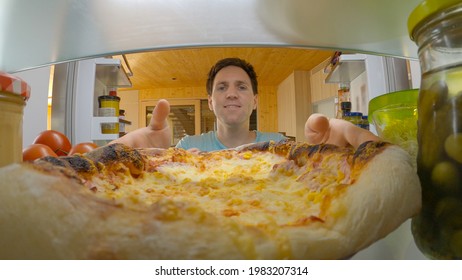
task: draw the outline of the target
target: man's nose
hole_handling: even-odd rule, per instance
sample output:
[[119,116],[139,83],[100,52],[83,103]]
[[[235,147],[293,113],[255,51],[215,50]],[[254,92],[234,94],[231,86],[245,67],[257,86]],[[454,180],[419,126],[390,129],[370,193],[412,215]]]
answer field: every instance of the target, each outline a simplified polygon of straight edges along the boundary
[[226,93],[226,97],[229,98],[236,98],[238,97],[238,93],[237,91],[239,90],[235,87],[230,87]]

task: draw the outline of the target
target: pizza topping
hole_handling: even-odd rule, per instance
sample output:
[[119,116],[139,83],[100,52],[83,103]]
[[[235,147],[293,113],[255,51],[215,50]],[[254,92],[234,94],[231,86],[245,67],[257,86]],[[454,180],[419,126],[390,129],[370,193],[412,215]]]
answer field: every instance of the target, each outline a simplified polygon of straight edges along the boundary
[[240,148],[206,153],[191,153],[181,149],[171,148],[166,150],[156,149],[131,149],[120,144],[106,146],[83,155],[46,160],[52,163],[67,168],[71,167],[81,176],[83,184],[97,196],[105,197],[124,207],[140,207],[144,205],[155,208],[159,219],[166,220],[181,219],[174,210],[179,205],[187,210],[199,207],[205,211],[231,219],[237,219],[244,224],[256,226],[265,230],[279,226],[303,226],[310,223],[326,222],[329,217],[339,217],[345,214],[345,209],[338,205],[332,206],[333,198],[341,195],[348,185],[352,183],[357,175],[353,169],[365,164],[369,158],[375,155],[383,145],[373,144],[362,146],[361,151],[354,154],[351,149],[327,145],[314,145],[302,144],[289,141],[283,141],[278,143],[268,142],[249,145]]

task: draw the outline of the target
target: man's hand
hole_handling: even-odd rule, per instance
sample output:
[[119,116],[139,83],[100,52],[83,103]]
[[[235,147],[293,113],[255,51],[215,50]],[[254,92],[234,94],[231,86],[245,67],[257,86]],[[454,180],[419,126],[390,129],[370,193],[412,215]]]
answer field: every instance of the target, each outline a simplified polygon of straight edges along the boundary
[[129,133],[122,137],[111,142],[112,143],[122,143],[131,147],[136,148],[166,148],[170,147],[172,138],[171,128],[168,126],[167,118],[170,112],[170,106],[167,100],[160,99],[157,104],[153,111],[151,121],[147,127],[140,128]]
[[305,124],[305,136],[308,142],[312,144],[319,144],[323,143],[332,144],[339,146],[346,146],[350,145],[357,149],[362,143],[368,141],[380,141],[380,138],[369,131],[361,128],[347,121],[340,119],[329,119],[325,116],[321,114],[315,113],[310,116]]

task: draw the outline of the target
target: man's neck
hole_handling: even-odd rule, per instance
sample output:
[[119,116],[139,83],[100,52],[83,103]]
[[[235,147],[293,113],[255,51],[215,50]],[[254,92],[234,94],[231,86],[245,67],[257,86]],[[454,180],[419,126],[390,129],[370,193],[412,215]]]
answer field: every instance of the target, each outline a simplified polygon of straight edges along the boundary
[[216,132],[218,140],[224,145],[229,148],[233,148],[242,145],[255,142],[256,137],[256,133],[253,131],[249,131],[249,125],[245,126],[233,127],[222,125],[219,124]]

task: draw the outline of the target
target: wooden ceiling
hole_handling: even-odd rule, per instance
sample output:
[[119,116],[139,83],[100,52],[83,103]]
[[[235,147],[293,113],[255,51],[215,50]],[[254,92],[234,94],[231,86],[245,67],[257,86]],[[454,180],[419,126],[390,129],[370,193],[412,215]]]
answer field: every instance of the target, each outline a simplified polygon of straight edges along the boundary
[[[334,51],[322,50],[315,50],[294,48],[254,47],[209,47],[205,48],[193,48],[155,51],[129,54],[125,55],[133,74],[130,78],[133,86],[126,90],[138,90],[158,88],[193,87],[204,86],[209,69],[220,59],[228,57],[239,57],[249,62],[253,65],[258,76],[259,86],[276,86],[280,83],[295,70],[307,71],[312,69],[330,57]],[[120,55],[114,58],[121,58]]]

